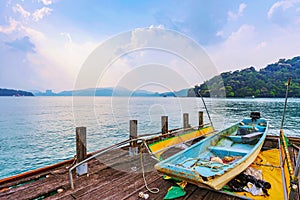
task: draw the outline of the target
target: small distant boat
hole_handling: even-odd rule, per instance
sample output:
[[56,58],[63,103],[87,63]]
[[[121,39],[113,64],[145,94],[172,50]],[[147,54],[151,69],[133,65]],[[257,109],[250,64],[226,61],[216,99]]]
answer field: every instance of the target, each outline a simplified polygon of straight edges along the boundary
[[260,112],[252,112],[250,118],[246,118],[234,125],[202,140],[186,149],[156,164],[155,167],[158,171],[162,172],[172,177],[175,177],[184,180],[202,187],[207,187],[219,190],[237,175],[243,171],[255,160],[261,149],[265,140],[268,129],[268,123],[266,119],[260,118]]

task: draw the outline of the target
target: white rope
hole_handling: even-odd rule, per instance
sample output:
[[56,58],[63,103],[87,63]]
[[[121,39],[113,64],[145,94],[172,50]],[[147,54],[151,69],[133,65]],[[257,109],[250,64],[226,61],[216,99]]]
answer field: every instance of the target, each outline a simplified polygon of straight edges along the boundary
[[141,163],[142,171],[143,178],[146,189],[151,193],[155,194],[159,193],[160,189],[159,191],[159,188],[149,188],[147,184],[146,177],[145,179],[145,174],[143,162],[143,154],[141,149],[140,155],[140,159]]

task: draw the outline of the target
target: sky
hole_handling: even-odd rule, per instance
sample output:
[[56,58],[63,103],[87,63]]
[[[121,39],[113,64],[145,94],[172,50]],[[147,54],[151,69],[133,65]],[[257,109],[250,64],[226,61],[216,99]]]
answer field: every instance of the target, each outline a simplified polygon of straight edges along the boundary
[[[128,32],[131,32],[131,41],[138,42],[142,45],[144,41],[140,37],[138,41],[133,39],[143,27],[155,38],[156,29],[174,31],[180,35],[188,38],[199,45],[206,53],[214,65],[216,72],[232,71],[254,66],[257,70],[277,61],[281,58],[291,58],[300,54],[300,0],[289,0],[279,1],[275,0],[253,1],[186,0],[146,1],[130,0],[126,1],[118,0],[107,1],[101,0],[76,0],[0,0],[0,88],[8,88],[28,90],[42,90],[51,89],[56,92],[74,89],[84,64],[95,49],[115,37]],[[157,85],[170,90],[178,90],[190,85],[202,83],[206,79],[211,78],[204,74],[201,79],[191,74],[188,66],[180,59],[165,53],[141,50],[140,52],[125,55],[114,62],[105,74],[96,74],[97,80],[97,86],[109,87],[121,83],[125,84],[137,76],[136,69],[143,76],[154,76],[160,73],[160,79],[170,79],[174,70],[181,81],[173,81],[171,88],[166,81],[161,85],[153,83],[160,80],[146,79],[154,85],[158,91]],[[147,82],[143,83],[139,80],[138,85],[128,84],[132,87],[142,89],[146,87],[151,88]],[[144,66],[150,66],[149,62],[153,64],[151,70]],[[141,73],[138,66],[145,70]],[[177,45],[174,39],[173,45]],[[92,77],[94,71],[90,71]],[[86,85],[87,88],[94,85]],[[145,58],[142,63],[141,58]]]

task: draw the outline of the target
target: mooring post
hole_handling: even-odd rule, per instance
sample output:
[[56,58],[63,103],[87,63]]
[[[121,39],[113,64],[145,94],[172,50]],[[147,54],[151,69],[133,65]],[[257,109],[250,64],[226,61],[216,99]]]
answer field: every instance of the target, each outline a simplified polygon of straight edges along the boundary
[[162,116],[161,119],[161,130],[162,134],[164,134],[168,133],[168,116]]
[[[86,133],[86,127],[76,127],[76,158],[77,158],[76,162],[79,163],[87,158],[87,150]],[[87,174],[88,172],[88,165],[89,164],[85,163],[81,165],[80,164],[77,168],[76,166],[76,173],[79,175]]]
[[198,116],[199,120],[199,129],[202,128],[204,123],[203,122],[203,111],[199,111],[198,114],[199,118]]
[[300,152],[298,152],[298,156],[296,161],[296,165],[294,173],[295,178],[296,176],[297,178],[299,174],[300,164]]
[[189,114],[188,113],[184,113],[183,116],[183,128],[185,129],[189,128]]
[[[137,139],[137,120],[130,120],[130,139],[132,140]],[[129,151],[129,155],[132,156],[138,155],[138,146],[137,141],[131,141],[130,144]]]
[[[289,199],[297,199],[295,198],[296,194],[298,197],[297,193],[298,185],[297,181],[291,181],[291,188],[289,196],[288,200]],[[297,158],[295,170],[293,176],[297,180],[298,175],[299,173],[300,157],[300,153],[298,153],[298,157]]]

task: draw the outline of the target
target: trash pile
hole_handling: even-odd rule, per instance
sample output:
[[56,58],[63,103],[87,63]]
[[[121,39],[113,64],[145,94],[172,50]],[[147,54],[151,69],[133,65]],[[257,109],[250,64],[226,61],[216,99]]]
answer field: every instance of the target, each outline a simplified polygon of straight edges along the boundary
[[271,187],[271,184],[263,179],[262,175],[262,171],[250,167],[230,181],[227,185],[235,192],[241,192],[246,191],[250,193],[254,196],[269,196],[268,191]]

